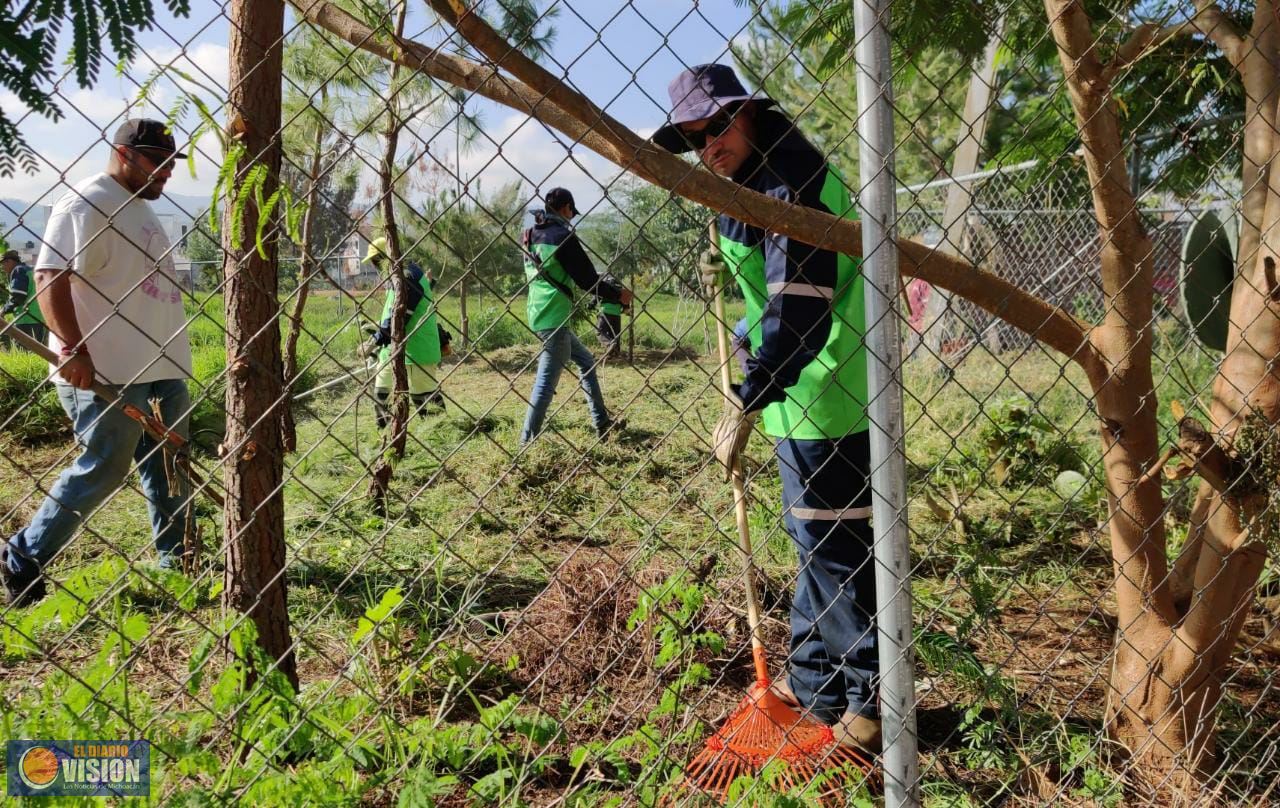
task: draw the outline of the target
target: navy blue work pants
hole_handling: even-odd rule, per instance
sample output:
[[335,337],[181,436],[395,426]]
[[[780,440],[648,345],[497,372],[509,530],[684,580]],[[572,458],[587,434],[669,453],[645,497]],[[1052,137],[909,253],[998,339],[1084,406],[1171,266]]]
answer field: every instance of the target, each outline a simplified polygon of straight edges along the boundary
[[778,439],[776,447],[783,487],[785,525],[797,548],[799,561],[792,609],[789,684],[802,703],[819,719],[832,724],[847,711],[878,719],[878,646],[874,617],[876,610],[874,563],[872,557],[871,500],[868,433],[864,431],[837,439],[815,440]]

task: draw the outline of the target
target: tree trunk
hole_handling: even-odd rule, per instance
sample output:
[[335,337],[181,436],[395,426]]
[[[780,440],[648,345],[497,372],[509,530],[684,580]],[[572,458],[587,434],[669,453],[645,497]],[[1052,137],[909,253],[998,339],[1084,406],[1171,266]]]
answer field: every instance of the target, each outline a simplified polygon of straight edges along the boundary
[[[1256,0],[1252,32],[1236,51],[1240,54],[1231,60],[1240,74],[1245,95],[1242,182],[1242,219],[1237,268],[1250,267],[1256,263],[1266,203],[1269,167],[1273,156],[1273,135],[1275,131],[1277,96],[1280,90],[1280,22],[1275,19],[1275,7],[1272,0]],[[1237,285],[1242,276],[1237,273]]]
[[[227,552],[223,607],[249,615],[256,626],[260,645],[296,687],[298,679],[291,641],[284,575],[286,555],[282,497],[283,455],[278,414],[271,409],[281,403],[282,375],[277,300],[277,228],[266,228],[266,258],[258,254],[252,237],[231,243],[233,205],[227,201],[223,222],[227,372],[224,482],[227,492],[224,515]],[[240,0],[231,5],[229,134],[246,148],[229,201],[235,197],[248,171],[255,165],[264,164],[269,172],[262,197],[269,197],[277,187],[280,161],[281,88],[284,6],[280,0]],[[258,210],[250,193],[245,213],[246,233],[257,227]]]
[[[394,296],[391,323],[390,359],[393,370],[394,384],[390,400],[391,418],[388,432],[383,435],[383,451],[371,475],[369,493],[377,510],[385,513],[390,481],[396,464],[404,455],[407,442],[407,426],[409,417],[408,386],[404,351],[406,316],[406,295],[402,256],[399,246],[394,204],[395,196],[395,160],[401,123],[398,114],[396,91],[400,66],[396,63],[392,68],[388,90],[387,111],[387,127],[384,137],[384,151],[380,166],[380,204],[387,243],[392,286]],[[398,9],[395,33],[397,39],[402,38],[406,18],[407,2],[401,2]]]
[[[1152,274],[1151,243],[1144,231],[1126,175],[1123,142],[1111,94],[1087,14],[1077,0],[1045,0],[1082,141],[1103,242],[1102,279],[1107,308],[1102,324],[1091,331],[1090,340],[1104,360],[1105,374],[1090,374],[1102,427],[1119,624],[1111,679],[1108,727],[1129,753],[1134,786],[1161,792],[1175,790],[1187,797],[1214,768],[1214,720],[1226,668],[1264,558],[1241,524],[1242,501],[1203,483],[1193,514],[1187,550],[1169,575],[1160,478],[1143,476],[1158,458],[1157,403],[1151,371]],[[1245,392],[1254,408],[1264,404],[1257,396],[1269,397],[1267,415],[1275,420],[1277,379],[1269,374],[1270,360],[1280,354],[1280,321],[1263,275],[1264,244],[1258,251],[1260,260],[1243,289],[1237,279],[1231,321],[1245,333],[1235,335],[1215,386],[1214,421],[1221,428],[1244,417],[1225,387]],[[1280,219],[1280,206],[1268,202],[1264,223]],[[1190,578],[1190,593],[1177,583]]]
[[283,443],[286,452],[296,452],[296,422],[293,411],[292,396],[297,374],[297,347],[302,327],[302,320],[309,293],[309,286],[317,270],[311,245],[315,206],[319,186],[322,163],[324,128],[317,122],[309,175],[309,182],[306,200],[307,207],[302,221],[297,294],[294,306],[290,314],[290,323],[284,350],[284,399],[281,412]]

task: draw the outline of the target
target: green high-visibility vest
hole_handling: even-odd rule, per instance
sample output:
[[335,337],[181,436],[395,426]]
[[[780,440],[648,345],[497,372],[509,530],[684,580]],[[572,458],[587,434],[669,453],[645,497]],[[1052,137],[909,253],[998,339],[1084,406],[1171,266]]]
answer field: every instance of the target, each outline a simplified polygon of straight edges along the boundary
[[36,324],[43,325],[45,322],[36,297],[36,286],[33,272],[29,266],[19,263],[14,269],[10,277],[9,290],[10,295],[17,294],[26,294],[26,300],[24,308],[14,321],[15,325]]
[[569,322],[574,306],[573,300],[564,292],[574,288],[574,283],[555,256],[560,244],[544,243],[534,243],[527,248],[539,259],[540,265],[526,256],[524,263],[525,273],[528,284],[528,293],[526,306],[529,328],[535,332],[559,328]]
[[623,305],[619,302],[602,302],[599,309],[605,314],[612,315],[616,315],[620,316],[623,312]]
[[[831,332],[823,348],[802,372],[796,384],[787,389],[787,398],[764,407],[762,420],[764,431],[772,437],[806,440],[843,437],[867,429],[867,357],[864,339],[865,327],[863,282],[860,271],[861,260],[840,253],[837,257],[838,279],[834,294]],[[765,257],[761,246],[741,244],[721,234],[720,247],[727,266],[733,273],[744,296],[752,346],[762,345],[762,317],[769,298],[765,273]],[[857,215],[844,182],[835,170],[828,168],[819,199],[831,214],[855,220]]]
[[[441,363],[441,351],[436,311],[433,302],[433,293],[430,281],[422,270],[412,263],[406,269],[406,286],[418,285],[422,294],[413,310],[407,313],[405,328],[405,358],[407,362],[422,366],[435,366]],[[386,294],[384,305],[380,320],[384,322],[390,319],[394,310],[394,289],[390,289]],[[390,357],[390,346],[384,346],[379,353],[379,363],[386,363]]]

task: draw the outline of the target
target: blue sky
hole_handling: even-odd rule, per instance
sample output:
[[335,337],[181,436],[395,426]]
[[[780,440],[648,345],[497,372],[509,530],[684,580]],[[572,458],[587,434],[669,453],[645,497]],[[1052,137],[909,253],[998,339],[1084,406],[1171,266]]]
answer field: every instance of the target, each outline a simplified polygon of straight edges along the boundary
[[[729,40],[741,32],[750,14],[729,0],[634,0],[578,0],[572,7],[558,0],[557,38],[547,67],[558,75],[567,75],[575,86],[626,124],[646,134],[662,122],[665,112],[666,84],[685,65],[724,59]],[[66,117],[56,124],[30,114],[20,126],[42,157],[41,171],[34,175],[21,175],[0,182],[0,197],[50,203],[71,184],[102,169],[106,153],[103,134],[110,135],[155,64],[170,62],[220,88],[226,85],[228,23],[217,3],[195,0],[190,18],[177,20],[163,12],[156,29],[140,35],[142,54],[121,76],[106,68],[95,87],[80,90],[69,76],[57,86]],[[569,150],[540,125],[503,107],[479,99],[470,106],[483,115],[485,139],[462,158],[464,174],[487,190],[519,177],[529,186],[566,185],[574,190],[584,211],[597,203],[618,169],[582,147]],[[176,194],[209,195],[218,157],[213,138],[204,138],[198,146],[208,154],[200,159],[195,180],[184,170],[176,172],[167,189]],[[430,24],[424,0],[411,0],[410,30]],[[10,93],[0,93],[0,106],[21,116],[23,108]],[[158,107],[166,108],[176,94],[172,87],[162,87],[155,96]],[[439,154],[440,159],[452,165],[453,154]],[[451,136],[433,141],[452,143]]]

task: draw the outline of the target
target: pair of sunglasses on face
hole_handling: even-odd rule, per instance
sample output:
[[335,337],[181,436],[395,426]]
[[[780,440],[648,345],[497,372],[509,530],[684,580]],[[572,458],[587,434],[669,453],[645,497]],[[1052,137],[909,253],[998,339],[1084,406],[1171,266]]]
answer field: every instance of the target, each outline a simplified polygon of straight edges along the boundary
[[724,134],[732,125],[741,107],[737,102],[724,108],[714,116],[708,119],[705,127],[697,131],[689,131],[681,129],[682,136],[692,149],[700,151],[712,142]]
[[174,153],[163,149],[157,149],[150,147],[136,147],[132,146],[128,148],[135,154],[144,157],[147,162],[149,162],[155,171],[162,170],[166,168],[172,169],[175,163],[175,158]]

